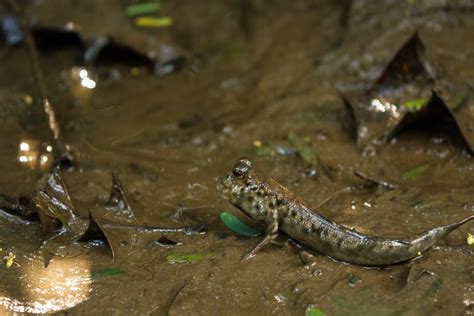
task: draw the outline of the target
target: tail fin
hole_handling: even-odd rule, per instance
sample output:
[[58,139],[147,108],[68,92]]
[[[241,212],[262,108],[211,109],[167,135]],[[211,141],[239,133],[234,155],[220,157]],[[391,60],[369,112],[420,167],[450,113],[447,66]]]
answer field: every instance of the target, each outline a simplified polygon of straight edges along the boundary
[[450,233],[464,224],[469,222],[474,219],[474,214],[458,222],[439,227],[430,230],[420,235],[409,243],[411,243],[410,249],[412,253],[424,252],[426,250],[430,248],[437,242],[448,235]]

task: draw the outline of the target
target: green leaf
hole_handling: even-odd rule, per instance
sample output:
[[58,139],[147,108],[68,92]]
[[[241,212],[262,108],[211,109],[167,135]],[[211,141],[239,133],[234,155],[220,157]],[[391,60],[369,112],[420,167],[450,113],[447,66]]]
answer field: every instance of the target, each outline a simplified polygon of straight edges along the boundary
[[443,279],[439,278],[438,278],[433,282],[431,290],[432,289],[433,292],[437,292],[442,289],[444,284]]
[[160,9],[160,4],[157,2],[144,2],[146,3],[142,3],[128,6],[126,9],[126,12],[127,16],[132,17],[139,15],[148,14],[153,13]]
[[402,105],[404,106],[411,109],[418,110],[424,107],[427,103],[429,99],[427,98],[417,98],[419,99],[415,99],[407,101]]
[[167,16],[163,17],[142,16],[135,19],[135,25],[140,27],[157,28],[164,28],[172,26],[174,22],[172,18]]
[[5,260],[5,267],[7,268],[11,268],[13,266],[14,262],[15,258],[16,260],[16,255],[11,252],[4,258]]
[[305,316],[325,316],[325,314],[319,309],[312,305],[309,305],[305,311]]
[[254,147],[254,154],[258,156],[264,156],[271,155],[274,153],[275,153],[274,147],[271,145],[262,145],[264,146]]
[[453,101],[454,106],[453,107],[453,111],[457,111],[462,107],[467,104],[468,100],[469,100],[469,96],[467,92],[466,92],[458,94],[454,98],[454,103]]
[[306,162],[312,165],[317,165],[319,164],[319,160],[315,150],[314,149],[305,139],[297,135],[292,132],[291,131],[288,135],[288,142],[294,147],[297,154]]
[[212,255],[211,253],[173,253],[175,254],[168,255],[166,258],[167,261],[171,263],[184,263],[188,262],[199,261],[204,259]]
[[260,156],[265,156],[277,154],[284,155],[294,155],[296,152],[293,148],[276,145],[269,143],[263,143],[263,144],[259,141],[257,139],[254,143],[253,150],[255,155]]
[[261,231],[252,227],[250,227],[242,222],[238,217],[231,213],[225,212],[221,212],[220,217],[221,221],[230,229],[235,232],[241,235],[246,236],[253,237],[261,235],[262,233]]
[[119,268],[106,268],[108,269],[104,269],[93,271],[91,272],[90,277],[92,280],[96,280],[110,277],[123,274],[126,272]]
[[418,166],[417,166],[414,168],[408,171],[407,171],[401,175],[401,179],[404,180],[408,180],[416,177],[428,170],[429,166],[428,164],[423,164]]

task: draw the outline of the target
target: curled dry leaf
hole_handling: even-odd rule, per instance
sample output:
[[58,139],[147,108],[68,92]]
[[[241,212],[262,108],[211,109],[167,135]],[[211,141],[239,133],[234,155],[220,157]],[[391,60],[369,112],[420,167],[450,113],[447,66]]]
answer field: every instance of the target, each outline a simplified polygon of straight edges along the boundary
[[463,105],[456,108],[456,104],[448,105],[440,96],[437,91],[438,81],[432,67],[423,54],[425,49],[416,31],[402,46],[369,90],[355,95],[348,96],[340,94],[355,123],[356,136],[358,145],[364,147],[371,143],[385,142],[391,139],[405,128],[417,124],[433,123],[435,119],[444,125],[449,127],[452,132],[466,143],[469,151],[473,152],[474,146],[474,134],[472,126],[474,102],[464,99]]

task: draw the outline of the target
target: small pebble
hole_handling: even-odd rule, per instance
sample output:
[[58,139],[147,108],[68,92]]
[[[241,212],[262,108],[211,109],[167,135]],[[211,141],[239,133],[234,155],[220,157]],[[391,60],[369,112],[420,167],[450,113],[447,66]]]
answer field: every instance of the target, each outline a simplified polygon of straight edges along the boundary
[[253,145],[255,147],[261,147],[262,146],[262,142],[259,140],[254,140]]
[[304,265],[311,265],[315,264],[316,257],[308,252],[304,251],[301,251],[299,254],[300,259]]
[[474,235],[469,233],[468,232],[466,240],[468,246],[469,245],[474,245]]

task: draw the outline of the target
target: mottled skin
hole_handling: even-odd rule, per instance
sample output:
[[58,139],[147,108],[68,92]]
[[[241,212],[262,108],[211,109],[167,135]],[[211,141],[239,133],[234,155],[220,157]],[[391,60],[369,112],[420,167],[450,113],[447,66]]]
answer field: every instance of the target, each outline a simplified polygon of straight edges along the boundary
[[255,256],[256,252],[276,237],[279,229],[296,240],[317,251],[342,261],[367,266],[378,266],[389,265],[409,260],[430,248],[438,241],[460,226],[474,219],[474,214],[459,222],[435,228],[413,237],[402,240],[384,238],[366,235],[346,228],[333,222],[307,207],[296,195],[272,179],[262,175],[252,168],[252,162],[246,158],[241,158],[234,167],[232,171],[228,173],[217,182],[217,190],[219,195],[241,210],[253,219],[265,221],[268,226],[265,237],[252,251],[245,255],[244,260]]

